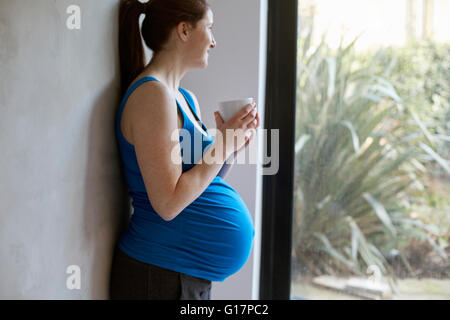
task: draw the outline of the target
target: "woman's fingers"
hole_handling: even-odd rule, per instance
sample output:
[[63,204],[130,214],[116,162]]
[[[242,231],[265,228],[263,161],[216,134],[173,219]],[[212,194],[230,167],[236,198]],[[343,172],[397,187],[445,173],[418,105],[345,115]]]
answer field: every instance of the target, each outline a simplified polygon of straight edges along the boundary
[[256,104],[252,104],[252,108],[247,112],[246,116],[244,116],[241,120],[242,123],[248,126],[248,124],[252,122],[254,119],[255,115],[257,112]]
[[256,103],[253,102],[253,103],[246,105],[241,111],[241,112],[236,115],[240,121],[241,120],[248,118],[248,117],[256,106]]
[[256,115],[251,119],[250,120],[247,124],[247,128],[255,128],[255,129],[259,127],[260,120],[259,119],[259,115],[257,112]]
[[221,116],[219,112],[215,111],[217,112],[214,112],[216,123],[217,126],[219,126],[223,124],[224,122],[224,121]]

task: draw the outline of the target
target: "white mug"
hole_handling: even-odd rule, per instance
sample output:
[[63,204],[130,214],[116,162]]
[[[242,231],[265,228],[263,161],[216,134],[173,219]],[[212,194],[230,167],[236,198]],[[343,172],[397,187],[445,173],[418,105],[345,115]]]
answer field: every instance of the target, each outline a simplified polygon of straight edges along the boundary
[[240,111],[247,105],[252,103],[255,100],[252,98],[246,98],[248,99],[244,99],[225,101],[218,102],[219,112],[225,123]]

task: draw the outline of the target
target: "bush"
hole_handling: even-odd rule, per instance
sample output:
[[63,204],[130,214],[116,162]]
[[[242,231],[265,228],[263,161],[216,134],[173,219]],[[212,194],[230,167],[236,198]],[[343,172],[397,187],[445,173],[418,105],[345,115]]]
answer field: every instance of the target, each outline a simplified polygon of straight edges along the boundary
[[[391,256],[398,255],[409,274],[413,271],[402,251],[412,237],[423,237],[440,253],[446,255],[436,242],[433,227],[410,217],[409,210],[404,203],[409,191],[420,185],[426,173],[424,162],[433,160],[445,170],[446,161],[436,151],[434,132],[430,133],[430,126],[421,121],[422,115],[410,104],[406,82],[398,76],[391,77],[396,65],[396,58],[381,50],[375,54],[357,58],[354,51],[355,40],[347,46],[342,45],[335,51],[328,47],[323,39],[317,47],[311,48],[311,33],[299,38],[298,95],[297,99],[295,159],[295,213],[293,233],[293,270],[304,274],[319,275],[324,273],[337,275],[364,274],[368,266],[375,265],[385,274],[397,276],[389,261]],[[397,90],[395,86],[401,81],[406,85]],[[402,93],[407,99],[401,99]]]

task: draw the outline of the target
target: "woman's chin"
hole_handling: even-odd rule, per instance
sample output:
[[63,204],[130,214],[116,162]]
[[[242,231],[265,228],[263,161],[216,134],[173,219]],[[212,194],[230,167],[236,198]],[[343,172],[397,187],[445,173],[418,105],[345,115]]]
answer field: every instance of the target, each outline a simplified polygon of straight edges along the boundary
[[208,67],[208,58],[205,58],[202,62],[202,68],[204,68]]
[[208,55],[205,55],[202,59],[198,60],[196,68],[201,69],[207,68],[208,66],[208,62],[209,58]]

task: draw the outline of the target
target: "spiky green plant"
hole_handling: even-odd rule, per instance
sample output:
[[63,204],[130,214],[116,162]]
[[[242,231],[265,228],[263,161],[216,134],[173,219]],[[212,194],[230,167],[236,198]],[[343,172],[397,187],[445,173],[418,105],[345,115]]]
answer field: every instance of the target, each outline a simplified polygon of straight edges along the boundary
[[403,191],[419,180],[423,174],[418,157],[425,152],[446,166],[447,162],[428,145],[426,128],[420,126],[420,120],[411,109],[411,121],[415,121],[418,132],[414,132],[415,139],[411,139],[411,131],[404,131],[404,117],[398,117],[398,110],[409,107],[399,96],[394,87],[388,80],[392,65],[388,62],[383,70],[379,70],[377,60],[383,57],[382,51],[372,57],[372,61],[364,65],[358,64],[355,58],[354,45],[358,38],[344,47],[343,41],[336,51],[329,48],[323,38],[318,46],[311,47],[311,32],[299,39],[295,159],[295,212],[293,234],[294,269],[303,274],[318,275],[322,274],[365,275],[368,266],[376,265],[384,275],[389,274],[395,279],[395,274],[386,257],[391,252],[398,252],[406,268],[412,272],[407,260],[399,249],[408,232],[427,232],[427,227],[410,219],[401,201]]

